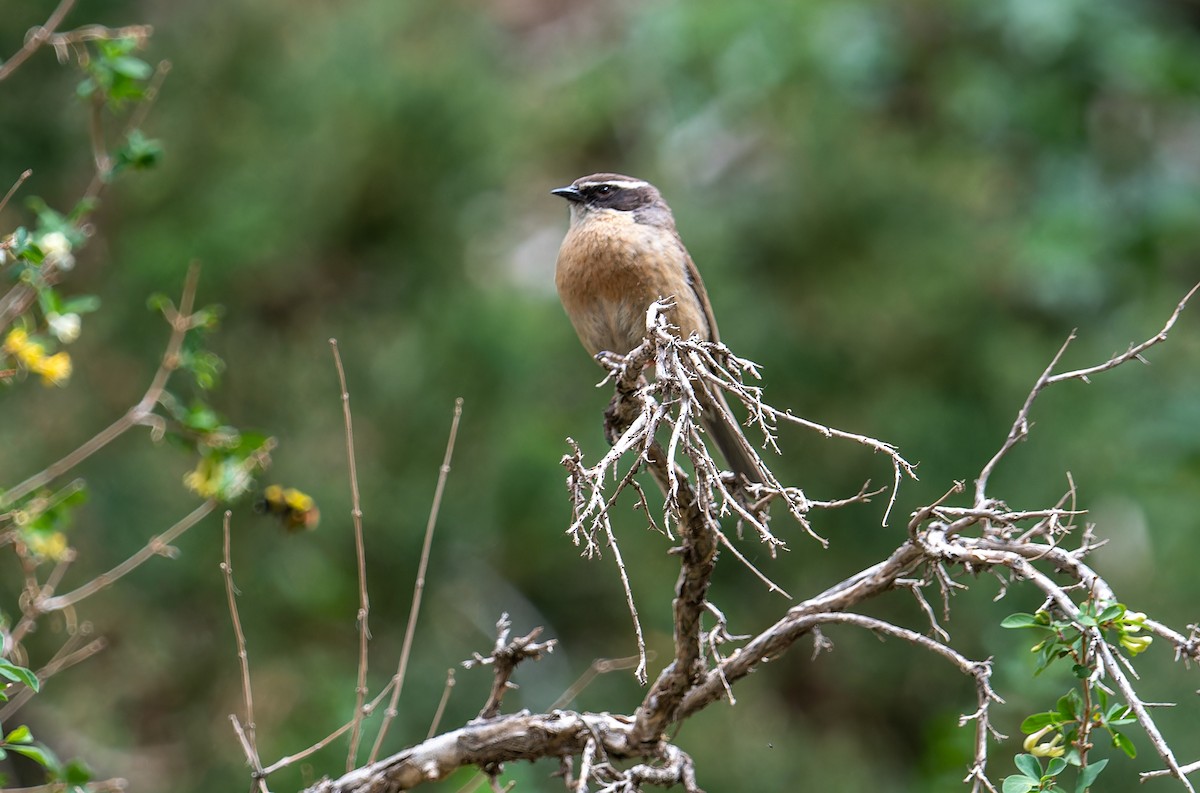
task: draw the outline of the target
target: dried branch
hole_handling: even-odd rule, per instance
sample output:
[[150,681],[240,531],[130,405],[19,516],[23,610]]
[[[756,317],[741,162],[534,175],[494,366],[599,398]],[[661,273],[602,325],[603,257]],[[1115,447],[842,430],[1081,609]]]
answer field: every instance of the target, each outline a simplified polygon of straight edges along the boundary
[[1056,375],[1052,373],[1069,345],[1077,336],[1073,330],[1034,385],[1017,415],[1002,446],[985,465],[976,480],[975,497],[975,507],[985,507],[987,502],[986,490],[991,474],[999,463],[1018,442],[1025,439],[1030,431],[1029,414],[1034,401],[1043,390],[1050,385],[1072,379],[1078,379],[1089,384],[1089,376],[1109,370],[1134,359],[1146,362],[1141,354],[1151,347],[1164,341],[1191,298],[1200,288],[1198,282],[1179,302],[1162,329],[1145,341],[1131,346],[1126,352],[1114,356],[1102,363],[1091,367],[1065,372]]
[[[306,793],[393,793],[446,778],[456,770],[466,766],[495,767],[507,762],[584,754],[589,741],[593,741],[597,751],[612,759],[648,757],[656,761],[655,765],[636,766],[625,774],[629,784],[611,790],[635,790],[637,784],[682,785],[690,793],[698,793],[690,760],[678,747],[668,746],[649,756],[640,753],[631,740],[632,725],[627,718],[618,715],[556,711],[548,714],[518,714],[475,721],[333,780],[325,779],[306,789]],[[606,774],[620,773],[610,767]]]
[[487,702],[477,718],[484,720],[499,716],[502,699],[507,690],[517,687],[509,681],[518,664],[526,660],[539,660],[545,654],[552,652],[557,640],[552,639],[540,643],[535,641],[543,631],[543,627],[536,627],[524,636],[509,641],[511,623],[506,612],[496,623],[497,639],[492,653],[485,657],[475,652],[473,659],[465,661],[461,664],[468,669],[486,665],[493,665],[494,673],[493,685]]

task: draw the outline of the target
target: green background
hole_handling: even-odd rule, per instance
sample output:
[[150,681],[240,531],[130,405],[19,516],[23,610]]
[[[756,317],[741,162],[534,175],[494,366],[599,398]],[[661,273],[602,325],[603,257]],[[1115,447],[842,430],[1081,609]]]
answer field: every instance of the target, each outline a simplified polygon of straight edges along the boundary
[[[564,534],[570,516],[559,459],[574,436],[592,461],[604,452],[600,415],[609,397],[558,305],[551,274],[567,211],[548,191],[594,170],[629,172],[660,186],[706,281],[726,343],[762,365],[768,400],[814,420],[890,441],[919,466],[920,481],[903,486],[893,526],[881,528],[882,501],[815,517],[829,550],[782,526],[792,550],[775,561],[750,542],[744,551],[795,596],[804,597],[876,561],[902,541],[904,516],[977,472],[999,445],[1030,386],[1073,327],[1080,332],[1063,365],[1087,366],[1155,333],[1200,272],[1200,16],[1194,3],[1018,0],[564,2],[560,0],[360,0],[340,3],[214,0],[204,3],[81,3],[66,25],[152,23],[156,33],[142,57],[174,65],[144,129],[166,147],[162,167],[113,186],[65,292],[99,294],[104,309],[86,318],[70,386],[50,391],[31,381],[0,391],[0,485],[10,486],[53,461],[125,411],[144,391],[168,334],[144,301],[150,292],[178,293],[189,260],[202,262],[201,301],[226,307],[214,346],[228,363],[215,403],[234,425],[264,429],[280,440],[268,479],[310,491],[324,512],[316,533],[288,537],[244,503],[234,506],[234,565],[251,658],[261,754],[268,761],[311,744],[348,718],[353,707],[357,589],[340,399],[327,339],[338,337],[351,384],[371,593],[371,692],[394,670],[454,397],[466,402],[393,750],[424,738],[448,668],[491,645],[501,610],[521,633],[538,624],[561,643],[549,660],[521,669],[506,708],[546,709],[595,658],[630,655],[635,643],[612,560],[583,561]],[[21,715],[44,741],[141,790],[237,790],[248,778],[227,714],[241,711],[237,662],[220,572],[220,525],[215,514],[181,540],[177,560],[157,559],[79,609],[112,647],[55,679]],[[679,734],[706,790],[961,791],[973,736],[956,719],[974,708],[972,686],[951,668],[903,644],[830,627],[835,650],[812,660],[808,642],[737,686],[738,706],[713,705]],[[1035,406],[1033,435],[995,474],[991,491],[1017,509],[1049,506],[1064,492],[1069,469],[1107,547],[1095,561],[1128,604],[1179,627],[1197,619],[1196,516],[1200,510],[1200,322],[1189,312],[1151,362],[1052,389]],[[136,431],[81,467],[92,495],[69,536],[81,555],[65,587],[113,566],[195,506],[180,480],[194,461]],[[33,168],[23,192],[67,210],[90,178],[85,107],[72,97],[78,73],[43,50],[0,87],[0,185]],[[997,727],[1016,738],[993,748],[993,779],[1009,774],[1023,716],[1047,708],[1071,685],[1066,668],[1032,679],[1027,637],[998,628],[1003,615],[1039,606],[1020,586],[997,604],[998,581],[984,575],[953,599],[953,646],[976,658],[996,657]],[[776,470],[815,498],[840,498],[891,476],[885,460],[858,447],[786,429]],[[677,565],[632,510],[617,525],[657,670],[670,652],[670,597]],[[1144,659],[1146,699],[1184,701],[1159,717],[1184,762],[1200,754],[1194,679],[1157,645]],[[726,559],[712,591],[737,634],[761,631],[787,604]],[[630,713],[643,693],[627,671],[593,682],[575,707]],[[460,671],[443,726],[473,718],[487,696],[488,673]],[[53,4],[11,3],[0,22],[0,53],[12,53]],[[280,791],[344,767],[344,741],[270,781]],[[1098,788],[1125,791],[1157,760],[1138,734],[1139,759],[1111,764]],[[899,592],[867,606],[870,613],[925,629],[913,599]],[[522,790],[561,790],[550,764],[507,768]],[[19,573],[11,562],[3,574],[5,614],[15,613]],[[19,199],[0,215],[0,231],[31,222]],[[33,646],[55,647],[55,622],[47,619]]]

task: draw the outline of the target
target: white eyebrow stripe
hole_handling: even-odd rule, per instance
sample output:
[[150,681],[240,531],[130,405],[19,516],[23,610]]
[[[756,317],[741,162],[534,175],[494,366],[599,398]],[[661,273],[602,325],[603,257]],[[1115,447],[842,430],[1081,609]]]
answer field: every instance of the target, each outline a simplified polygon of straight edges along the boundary
[[635,189],[649,186],[648,182],[637,180],[630,181],[622,180],[606,180],[604,181],[591,181],[582,183],[576,186],[580,189],[595,187],[602,185],[609,185],[621,189]]

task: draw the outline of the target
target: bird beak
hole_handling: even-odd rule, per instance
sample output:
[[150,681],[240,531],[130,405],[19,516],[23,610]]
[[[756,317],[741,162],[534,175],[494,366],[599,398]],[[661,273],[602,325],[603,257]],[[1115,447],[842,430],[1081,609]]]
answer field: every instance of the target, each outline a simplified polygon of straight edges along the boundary
[[559,196],[573,203],[580,203],[583,199],[582,193],[575,186],[566,186],[549,191],[554,195]]

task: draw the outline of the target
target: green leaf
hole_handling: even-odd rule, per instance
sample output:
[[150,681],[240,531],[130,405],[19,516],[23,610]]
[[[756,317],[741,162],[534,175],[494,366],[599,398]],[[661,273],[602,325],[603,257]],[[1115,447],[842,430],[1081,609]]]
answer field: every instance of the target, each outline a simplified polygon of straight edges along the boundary
[[1114,730],[1112,733],[1114,746],[1120,749],[1130,758],[1136,758],[1137,752],[1136,748],[1130,739],[1124,734]]
[[82,314],[94,312],[100,308],[101,302],[99,297],[92,295],[83,295],[68,299],[63,302],[63,313],[69,313]]
[[133,130],[128,134],[126,142],[116,153],[116,159],[113,171],[129,168],[135,170],[144,170],[153,167],[162,159],[163,149],[159,141],[147,138],[138,130]]
[[1112,604],[1101,611],[1096,618],[1098,622],[1103,623],[1109,622],[1118,619],[1124,615],[1126,611],[1126,607],[1122,604]]
[[230,451],[243,459],[263,448],[269,442],[273,444],[274,440],[269,436],[256,432],[239,432],[238,439],[236,444]]
[[1080,771],[1075,793],[1085,793],[1108,763],[1108,759],[1103,759],[1096,762],[1091,763]]
[[1082,700],[1078,690],[1072,689],[1057,701],[1056,706],[1064,721],[1072,721],[1079,720],[1082,707]]
[[1026,628],[1030,627],[1039,628],[1046,628],[1047,626],[1038,622],[1036,616],[1032,614],[1019,612],[1010,615],[1004,618],[1001,622],[1001,627],[1008,628]]
[[38,745],[9,745],[7,748],[11,751],[25,756],[33,760],[48,769],[55,769],[58,765],[57,760],[53,754],[46,747]]
[[34,673],[30,670],[23,667],[17,666],[6,661],[0,660],[0,676],[16,682],[22,683],[37,693],[40,687],[40,682]]
[[1061,723],[1060,713],[1054,711],[1033,714],[1024,719],[1020,727],[1021,731],[1026,734],[1031,734],[1049,725]]
[[1028,793],[1036,788],[1041,780],[1031,779],[1025,776],[1020,776],[1014,775],[1004,779],[1002,785],[1002,793]]
[[21,725],[10,732],[4,739],[7,743],[14,744],[27,744],[31,743],[33,739],[31,731],[27,725]]
[[1073,664],[1072,669],[1074,676],[1081,680],[1087,679],[1090,675],[1092,670],[1088,666],[1077,664]]
[[48,287],[40,290],[38,294],[39,306],[42,310],[43,314],[58,313],[64,313],[62,307],[62,301],[58,294],[51,288]]
[[94,773],[86,763],[79,759],[73,759],[67,763],[62,772],[62,781],[66,782],[68,785],[81,786],[91,781],[94,777]]
[[131,56],[119,56],[109,60],[109,66],[117,73],[138,80],[148,79],[153,73],[152,67],[146,62]]
[[199,402],[190,408],[183,422],[187,428],[201,432],[206,432],[214,430],[221,424],[221,418],[213,409]]
[[1067,768],[1067,761],[1060,757],[1054,757],[1048,761],[1044,776],[1049,777],[1055,777],[1062,773]]
[[1042,770],[1040,762],[1037,758],[1030,754],[1018,754],[1014,759],[1014,764],[1025,776],[1039,781],[1042,775]]

